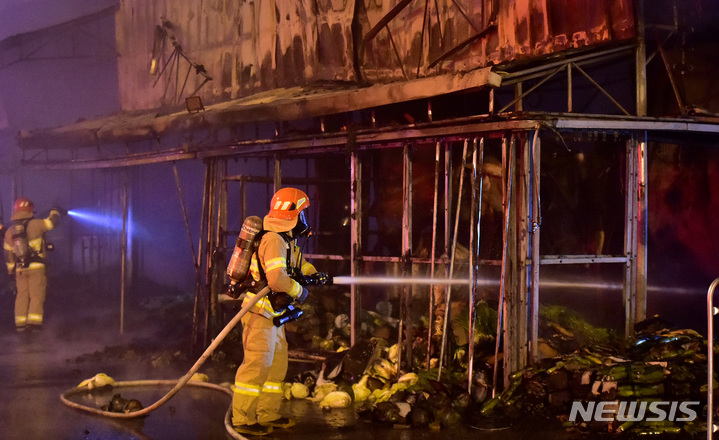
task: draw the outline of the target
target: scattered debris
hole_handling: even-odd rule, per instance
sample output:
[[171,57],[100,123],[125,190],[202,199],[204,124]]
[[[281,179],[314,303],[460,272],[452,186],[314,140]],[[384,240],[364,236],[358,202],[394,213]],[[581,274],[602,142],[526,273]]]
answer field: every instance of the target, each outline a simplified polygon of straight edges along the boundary
[[127,413],[139,411],[143,409],[142,404],[136,399],[125,399],[119,394],[115,394],[107,405],[104,405],[101,409],[105,411],[120,413]]
[[[418,328],[411,352],[414,371],[403,371],[398,363],[400,347],[387,341],[396,337],[398,329],[389,304],[379,304],[375,312],[362,313],[362,332],[354,346],[349,347],[349,319],[343,312],[349,307],[344,295],[328,296],[303,306],[304,316],[286,326],[294,367],[283,389],[284,399],[307,399],[327,411],[351,407],[365,420],[398,428],[419,427],[438,430],[461,423],[482,430],[492,431],[504,429],[522,419],[534,417],[560,424],[570,431],[613,435],[621,433],[644,434],[671,433],[696,434],[702,432],[706,391],[706,340],[694,330],[672,328],[671,324],[657,317],[636,324],[634,338],[625,341],[610,330],[593,326],[572,310],[557,306],[543,306],[540,310],[540,361],[513,374],[507,387],[498,386],[496,396],[491,398],[497,316],[496,310],[485,302],[478,302],[476,325],[473,339],[475,346],[471,388],[468,387],[468,345],[451,344],[441,374],[436,367],[438,352],[427,353],[427,328]],[[605,421],[570,420],[572,403],[622,402],[699,401],[698,419],[691,421],[624,421],[617,412]],[[150,368],[177,366],[181,369],[192,361],[187,353],[171,347],[160,348],[137,339],[129,345],[113,347],[86,356],[124,364],[142,361]],[[231,382],[242,355],[240,329],[230,333],[194,380]],[[111,411],[139,410],[143,405],[115,394],[107,407]],[[80,383],[90,389],[112,385],[113,379],[101,373]],[[457,324],[467,332],[469,323],[460,319]]]
[[[612,412],[611,420],[601,421],[569,420],[573,402],[602,402],[698,401],[705,405],[707,387],[701,383],[706,374],[706,342],[701,335],[691,329],[672,329],[669,323],[656,317],[636,325],[635,338],[624,340],[607,329],[595,327],[567,308],[556,306],[544,307],[541,311],[542,356],[539,362],[513,374],[506,389],[499,388],[496,397],[490,398],[493,356],[495,313],[486,303],[480,305],[481,315],[474,337],[476,348],[471,391],[467,386],[467,347],[457,347],[452,360],[439,377],[437,368],[425,368],[410,372],[401,372],[396,361],[399,347],[381,338],[362,340],[349,350],[326,354],[321,370],[303,373],[289,379],[288,389],[303,389],[301,393],[285,392],[286,399],[308,398],[327,409],[352,405],[361,416],[373,422],[398,427],[425,427],[436,430],[463,422],[482,431],[503,429],[528,416],[561,423],[569,431],[609,434],[628,432],[638,435],[679,432],[693,434],[702,431],[701,409],[696,420],[656,422],[639,420],[627,422],[618,411]],[[338,398],[336,407],[326,399]],[[426,344],[421,340],[415,348]]]
[[[510,386],[494,398],[485,402],[481,409],[481,415],[513,415],[517,412],[558,419],[568,430],[580,432],[614,434],[629,432],[639,435],[667,433],[681,433],[693,435],[705,431],[705,423],[702,419],[702,410],[706,402],[706,340],[692,329],[671,329],[663,320],[653,318],[637,324],[635,337],[620,344],[609,344],[605,334],[600,338],[591,340],[594,344],[580,346],[573,351],[543,360],[513,375]],[[607,402],[601,421],[591,413],[588,420],[578,416],[577,401],[584,408],[592,409],[600,402]],[[696,406],[687,417],[676,417],[676,407],[682,402],[695,402]],[[667,411],[660,410],[661,414],[655,415],[644,411],[653,402],[657,405],[665,405]],[[592,329],[584,335],[597,334]],[[560,331],[563,338],[568,334]]]
[[111,387],[115,384],[115,380],[109,376],[103,373],[99,373],[91,378],[82,381],[76,388],[80,388],[87,387],[88,390],[91,390],[104,387]]

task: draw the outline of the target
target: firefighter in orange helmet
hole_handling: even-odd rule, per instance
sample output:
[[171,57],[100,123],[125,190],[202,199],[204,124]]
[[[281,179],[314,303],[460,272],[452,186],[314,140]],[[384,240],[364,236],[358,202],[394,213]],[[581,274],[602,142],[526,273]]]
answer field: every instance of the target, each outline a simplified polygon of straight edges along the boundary
[[[275,428],[289,428],[295,424],[294,420],[281,416],[279,411],[282,400],[282,382],[287,372],[287,344],[283,322],[284,317],[293,309],[292,302],[301,304],[307,297],[307,284],[327,284],[330,276],[321,272],[305,260],[296,242],[299,237],[310,236],[310,228],[305,218],[304,209],[311,205],[306,193],[294,188],[283,188],[276,192],[272,198],[270,210],[262,222],[263,231],[259,246],[251,261],[250,270],[253,279],[263,286],[265,281],[272,291],[260,300],[242,319],[242,340],[244,356],[235,376],[232,401],[232,423],[237,432],[248,435],[267,435]],[[253,292],[248,292],[245,301],[255,296]]]
[[58,208],[51,208],[48,218],[40,219],[34,217],[34,205],[28,198],[19,198],[15,202],[11,219],[13,225],[5,232],[4,247],[8,272],[15,280],[17,290],[15,304],[15,323],[17,331],[21,332],[27,329],[38,330],[42,328],[44,307],[47,283],[45,261],[47,246],[44,236],[47,231],[51,230],[58,224],[62,210]]

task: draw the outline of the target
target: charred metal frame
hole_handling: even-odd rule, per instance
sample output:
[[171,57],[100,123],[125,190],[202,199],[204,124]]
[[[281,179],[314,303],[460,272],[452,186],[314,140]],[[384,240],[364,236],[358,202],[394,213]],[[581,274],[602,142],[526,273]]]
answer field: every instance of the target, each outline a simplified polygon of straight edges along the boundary
[[[411,274],[415,265],[449,264],[448,275],[452,276],[453,246],[446,245],[456,238],[456,219],[447,208],[456,202],[457,210],[471,208],[472,224],[479,224],[481,219],[482,169],[484,138],[500,136],[503,140],[505,249],[501,264],[503,273],[498,296],[501,302],[498,337],[504,341],[504,371],[516,371],[538,356],[539,274],[541,265],[573,264],[623,264],[625,268],[623,295],[626,334],[631,334],[634,323],[644,318],[646,313],[646,184],[646,135],[651,130],[680,130],[719,133],[719,127],[706,124],[631,119],[599,120],[576,118],[559,118],[554,120],[529,120],[465,124],[449,127],[418,127],[387,133],[373,131],[355,133],[350,151],[350,215],[351,238],[350,255],[306,255],[310,258],[349,260],[351,275],[361,275],[364,261],[376,261],[400,264],[403,275]],[[540,177],[541,133],[571,133],[579,130],[620,130],[633,133],[626,142],[625,248],[623,255],[539,255],[541,226]],[[403,180],[402,254],[395,257],[365,256],[361,240],[364,214],[361,201],[363,183],[360,151],[376,148],[402,148]],[[438,185],[442,168],[439,161],[444,148],[444,193],[445,253],[450,259],[438,258],[434,250],[430,259],[411,258],[412,242],[412,150],[420,142],[424,147],[434,144],[436,165],[433,215],[438,219],[437,201],[440,195]],[[247,182],[296,184],[312,184],[312,179],[280,179],[282,152],[291,156],[292,151],[341,151],[346,140],[332,136],[325,145],[320,138],[304,144],[293,142],[291,151],[282,143],[262,143],[260,151],[249,148],[243,150],[248,157],[267,157],[275,176],[223,176],[224,181],[240,181],[245,192]],[[451,200],[451,150],[448,144],[463,140],[466,146],[463,159],[470,173],[467,179],[471,187],[471,201]],[[474,227],[470,244],[471,254],[470,288],[466,293],[473,305],[479,280],[477,270],[481,265],[497,263],[478,260],[481,239]],[[402,290],[400,318],[403,326],[399,342],[409,342],[408,324],[412,312],[410,287]],[[359,328],[360,286],[351,286],[351,342],[356,343]],[[211,173],[228,156],[207,154],[208,169]],[[405,344],[402,353],[404,367],[411,368],[410,344]],[[219,244],[208,239],[200,251],[209,261],[210,247]],[[206,202],[205,215],[219,215],[213,202]],[[434,233],[433,248],[437,245],[438,237]],[[455,234],[449,232],[454,220]],[[216,197],[208,192],[207,199]],[[208,218],[203,225],[213,223]],[[448,289],[447,298],[453,293]]]
[[[515,268],[501,285],[507,304],[502,308],[503,322],[501,330],[505,338],[505,371],[515,370],[537,357],[539,294],[539,269],[542,264],[625,264],[624,288],[625,329],[629,334],[634,323],[642,319],[646,312],[646,247],[645,186],[647,133],[654,131],[719,134],[719,126],[682,119],[661,119],[628,117],[596,118],[566,115],[538,119],[495,121],[482,117],[427,123],[390,130],[373,128],[352,133],[330,133],[306,139],[262,139],[241,143],[231,149],[223,148],[195,153],[157,154],[150,158],[129,156],[125,159],[100,164],[78,161],[45,168],[65,169],[131,166],[141,163],[165,163],[188,158],[201,158],[207,164],[200,236],[195,263],[204,280],[198,277],[193,326],[195,332],[204,328],[204,335],[193,334],[193,340],[201,347],[211,334],[210,313],[215,313],[217,304],[210,293],[214,274],[210,269],[219,231],[226,227],[218,218],[226,201],[217,202],[219,182],[238,180],[244,193],[249,182],[260,182],[278,187],[282,184],[311,183],[311,179],[282,179],[281,158],[298,153],[309,155],[332,151],[349,151],[351,190],[351,240],[350,255],[307,255],[307,257],[350,261],[351,275],[360,275],[364,261],[377,261],[408,264],[410,269],[415,264],[448,264],[447,260],[435,256],[431,261],[407,258],[410,242],[408,235],[404,241],[405,255],[390,257],[365,256],[362,244],[362,162],[359,152],[376,148],[403,148],[405,167],[411,168],[410,148],[417,143],[435,144],[444,149],[444,248],[442,254],[451,255],[451,236],[452,215],[448,207],[455,204],[451,197],[452,161],[450,142],[481,140],[486,137],[504,137],[505,149],[514,144],[518,153],[504,156],[503,165],[506,172],[511,158],[516,163],[516,176],[512,180],[517,194],[508,200],[508,205],[516,208],[506,213],[513,226],[508,236],[514,250],[501,261],[505,269]],[[540,171],[541,133],[571,133],[577,131],[619,131],[632,133],[633,137],[627,141],[627,173],[626,224],[625,255],[538,255],[541,232]],[[229,157],[266,157],[273,176],[224,176],[220,164]],[[352,285],[351,343],[356,343],[359,327],[360,287]],[[246,199],[241,196],[241,213],[247,213]],[[404,218],[405,227],[411,224],[411,215]],[[510,180],[504,175],[505,189]],[[412,179],[404,178],[405,186]]]
[[[475,33],[466,39],[437,57],[426,68],[431,69],[444,60],[449,58],[485,36],[497,28],[497,4],[493,1],[490,5],[490,10],[486,15],[483,8],[482,13],[483,27],[481,31],[456,0],[452,0],[452,4],[464,19],[471,26]],[[365,46],[371,41],[384,29],[386,30],[401,70],[405,79],[409,79],[407,72],[398,51],[388,25],[410,4],[413,0],[401,0],[363,36],[360,43],[359,54],[360,61],[364,59]],[[420,40],[418,63],[415,74],[417,78],[421,76],[420,70],[422,57],[425,47],[425,35],[428,22],[431,23],[431,18],[429,0],[425,0],[424,7],[422,29]],[[444,35],[438,9],[435,2],[435,9],[440,40],[444,41]]]
[[[195,96],[198,91],[208,82],[212,80],[205,69],[203,65],[196,63],[187,56],[172,30],[172,24],[163,21],[163,25],[156,25],[150,74],[158,76],[153,83],[153,87],[166,75],[164,83],[164,89],[161,100],[163,105],[179,103],[185,92],[190,74],[194,69],[196,75],[201,76],[203,80],[187,97]],[[167,57],[162,67],[158,70],[158,65],[164,55],[165,45],[168,38],[172,47],[172,51]],[[180,74],[181,60],[184,59],[187,64],[187,70],[180,91]],[[168,95],[169,86],[174,83],[174,92],[170,97],[169,102],[164,102]],[[174,79],[172,77],[174,70]]]
[[[628,45],[589,54],[580,55],[555,62],[544,64],[535,68],[525,69],[503,75],[502,86],[515,85],[516,89],[516,97],[496,112],[503,113],[513,107],[515,111],[522,111],[522,100],[538,89],[560,72],[565,71],[567,78],[567,113],[573,113],[573,90],[572,85],[573,71],[577,71],[605,96],[626,116],[633,116],[608,92],[585,71],[581,66],[607,61],[614,58],[619,57],[636,50],[636,45]],[[523,91],[524,82],[536,79],[540,80],[528,89]],[[636,116],[640,115],[638,105]],[[643,106],[647,106],[645,97]]]
[[[403,146],[403,169],[402,196],[403,204],[402,227],[402,242],[401,249],[402,255],[401,272],[404,277],[411,277],[413,273],[411,260],[413,239],[412,234],[412,204],[413,196],[412,157],[412,150],[406,142]],[[412,304],[411,298],[413,286],[405,285],[402,287],[400,307],[400,330],[399,343],[403,341],[402,333],[404,330],[404,345],[399,345],[405,347],[406,365],[407,370],[412,368],[412,343],[413,339],[412,324]],[[399,364],[402,364],[402,350],[397,350],[400,354]]]

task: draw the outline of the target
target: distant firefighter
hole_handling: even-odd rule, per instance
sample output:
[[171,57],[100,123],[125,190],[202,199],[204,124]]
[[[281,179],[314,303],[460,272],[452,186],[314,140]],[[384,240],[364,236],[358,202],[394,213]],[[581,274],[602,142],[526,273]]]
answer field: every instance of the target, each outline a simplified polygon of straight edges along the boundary
[[21,332],[27,329],[38,330],[42,329],[44,306],[47,283],[45,261],[47,246],[45,239],[45,233],[55,227],[58,223],[62,212],[61,208],[52,208],[47,218],[39,219],[34,217],[34,207],[33,202],[26,198],[20,198],[16,200],[11,218],[12,224],[5,234],[4,247],[8,272],[15,281],[17,291],[15,303],[15,323],[17,331]]

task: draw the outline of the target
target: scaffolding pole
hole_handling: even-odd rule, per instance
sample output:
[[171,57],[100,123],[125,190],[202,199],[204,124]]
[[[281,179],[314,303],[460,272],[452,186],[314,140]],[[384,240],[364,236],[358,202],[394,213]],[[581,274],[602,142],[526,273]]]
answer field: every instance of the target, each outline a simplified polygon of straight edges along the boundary
[[[362,166],[357,149],[351,149],[350,168],[351,190],[350,194],[351,202],[350,224],[351,234],[350,261],[350,272],[351,276],[359,275],[361,271],[362,237]],[[350,344],[354,345],[357,341],[360,325],[361,298],[359,287],[354,284],[350,286],[351,307],[350,320],[351,325]]]
[[471,392],[473,380],[473,375],[474,353],[475,349],[474,342],[474,334],[476,315],[476,303],[478,295],[478,286],[480,259],[479,255],[480,249],[482,206],[482,191],[484,156],[484,138],[480,138],[479,145],[476,138],[473,140],[473,150],[471,184],[472,200],[470,231],[469,272],[469,313],[468,340],[469,344],[468,353],[468,392]]
[[[407,142],[403,148],[403,177],[402,190],[403,197],[402,232],[402,257],[401,272],[403,276],[407,277],[413,274],[411,258],[412,254],[412,223],[413,189],[412,162],[411,146]],[[406,362],[402,365],[402,349],[398,350],[400,358],[396,360],[401,367],[405,367],[408,372],[412,367],[412,297],[412,290],[414,287],[404,284],[401,289],[400,326],[400,331],[398,337],[400,345],[398,346],[404,348]],[[404,335],[401,334],[404,329]]]
[[540,190],[541,148],[540,131],[538,128],[534,133],[531,149],[531,207],[531,273],[530,277],[531,297],[530,333],[529,337],[530,343],[530,359],[533,363],[539,361],[538,347],[539,309],[539,283],[540,253],[539,249],[540,237],[541,215]]

